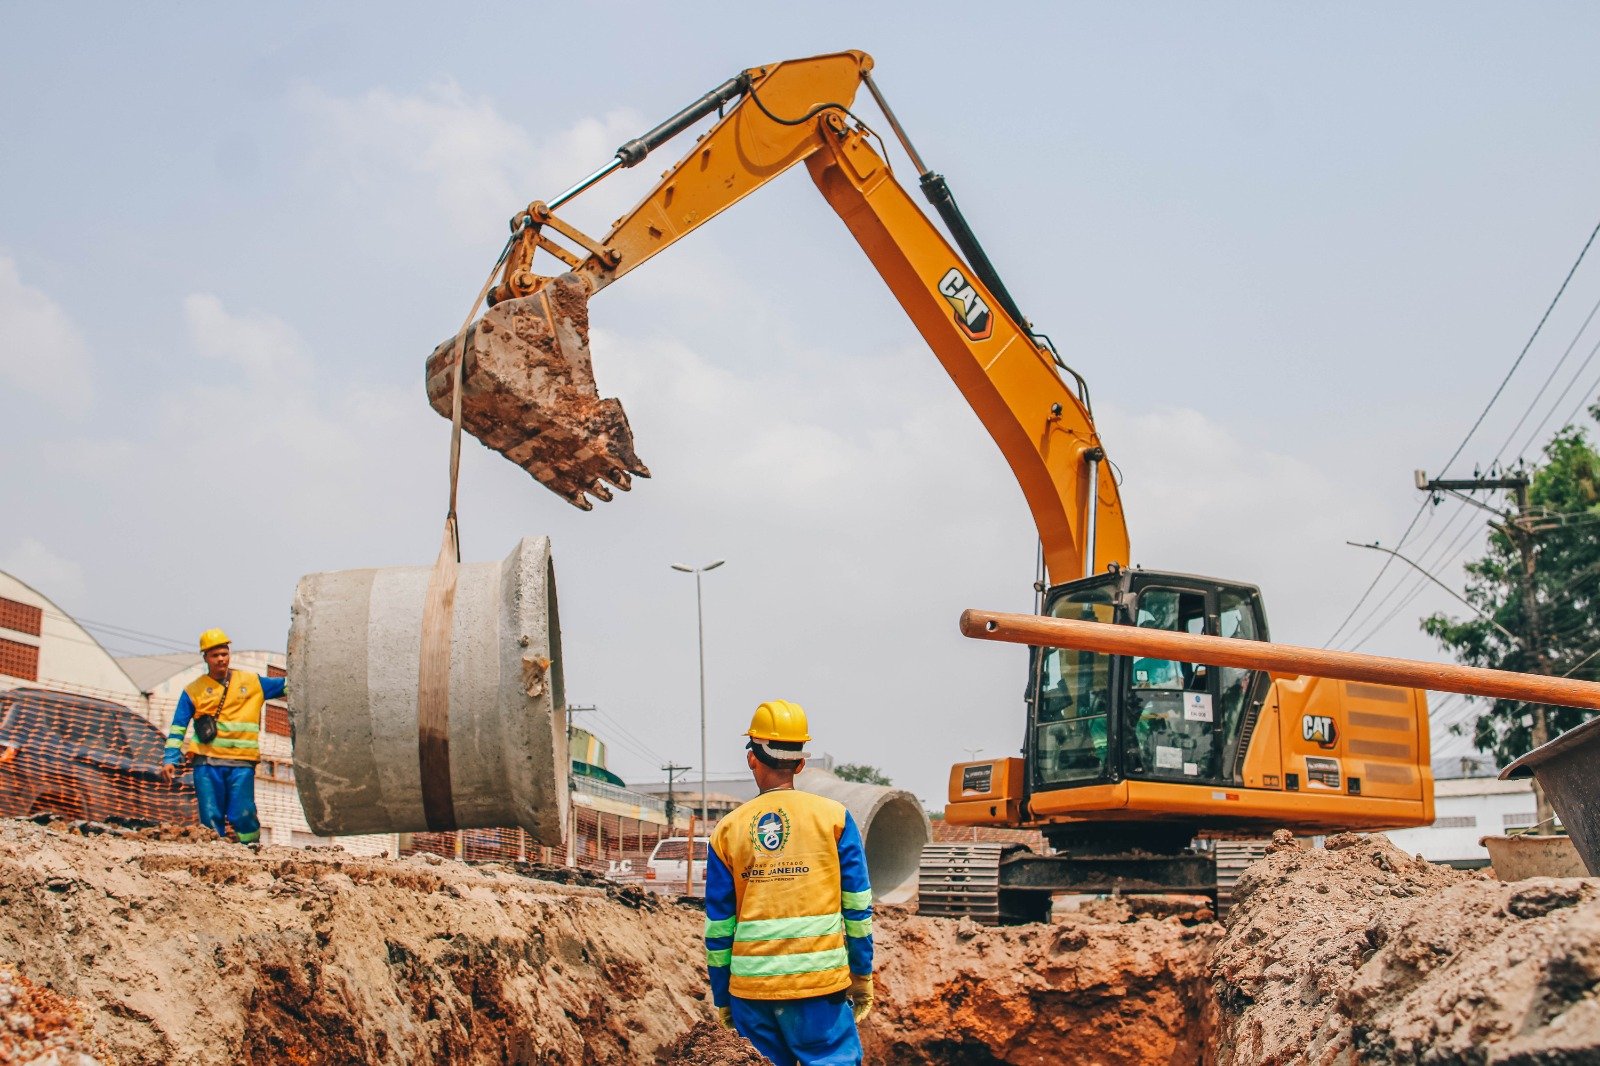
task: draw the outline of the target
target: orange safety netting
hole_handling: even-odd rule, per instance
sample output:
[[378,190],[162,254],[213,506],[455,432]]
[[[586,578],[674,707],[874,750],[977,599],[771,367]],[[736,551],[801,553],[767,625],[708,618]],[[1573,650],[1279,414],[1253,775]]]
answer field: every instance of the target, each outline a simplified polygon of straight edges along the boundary
[[661,839],[684,835],[682,829],[672,830],[662,824],[606,813],[575,805],[569,825],[568,846],[545,847],[531,840],[523,830],[512,828],[459,830],[455,832],[406,834],[402,837],[401,854],[427,853],[470,861],[520,861],[579,867],[618,880],[646,880],[648,859]]
[[197,817],[192,775],[186,772],[169,785],[159,778],[165,742],[163,731],[124,705],[94,696],[31,688],[0,690],[0,816],[22,817],[43,814],[74,820],[196,824]]

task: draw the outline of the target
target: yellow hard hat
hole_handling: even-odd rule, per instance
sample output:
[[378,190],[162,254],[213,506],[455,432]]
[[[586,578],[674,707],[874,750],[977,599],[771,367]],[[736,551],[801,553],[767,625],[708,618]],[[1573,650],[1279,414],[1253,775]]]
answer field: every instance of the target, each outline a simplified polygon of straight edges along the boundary
[[746,735],[756,740],[792,743],[803,743],[810,740],[806,714],[803,708],[795,703],[783,700],[774,700],[762,703],[756,710]]
[[199,647],[202,654],[216,647],[231,644],[231,640],[225,632],[218,628],[211,628],[202,633],[199,639]]

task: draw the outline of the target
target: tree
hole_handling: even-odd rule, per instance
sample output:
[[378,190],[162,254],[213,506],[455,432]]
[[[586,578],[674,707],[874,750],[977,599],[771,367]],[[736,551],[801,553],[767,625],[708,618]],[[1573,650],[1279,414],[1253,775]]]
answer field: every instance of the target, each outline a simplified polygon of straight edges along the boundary
[[833,771],[835,775],[844,780],[853,782],[883,786],[888,786],[892,784],[891,780],[877,768],[866,764],[847,763],[836,766]]
[[[1459,620],[1440,613],[1424,619],[1421,627],[1458,660],[1473,666],[1600,680],[1600,518],[1600,458],[1581,427],[1567,425],[1544,447],[1544,463],[1534,471],[1529,488],[1529,514],[1492,522],[1487,554],[1466,566],[1468,577],[1464,598],[1483,614]],[[1472,726],[1474,745],[1504,765],[1532,749],[1534,708],[1518,701],[1498,699]],[[1589,714],[1574,708],[1546,707],[1545,712],[1550,738],[1582,723]],[[1535,566],[1529,583],[1518,541],[1525,538],[1531,542]],[[1599,403],[1590,409],[1590,416],[1600,420]],[[1532,585],[1533,602],[1527,602],[1526,589]]]

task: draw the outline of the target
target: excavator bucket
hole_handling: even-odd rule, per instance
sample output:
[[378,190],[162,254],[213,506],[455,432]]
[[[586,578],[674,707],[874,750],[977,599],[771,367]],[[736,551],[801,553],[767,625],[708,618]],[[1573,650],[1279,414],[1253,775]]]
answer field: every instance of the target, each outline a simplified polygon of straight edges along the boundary
[[[612,499],[612,489],[629,490],[632,476],[651,476],[636,454],[626,414],[617,398],[600,398],[591,365],[587,306],[590,289],[582,277],[569,273],[556,278],[534,296],[500,302],[468,326],[464,354],[462,408],[464,430],[527,471],[548,488],[581,509],[592,509],[591,496],[604,501]],[[452,337],[435,348],[425,367],[430,404],[447,419],[452,415],[452,388],[458,337]]]

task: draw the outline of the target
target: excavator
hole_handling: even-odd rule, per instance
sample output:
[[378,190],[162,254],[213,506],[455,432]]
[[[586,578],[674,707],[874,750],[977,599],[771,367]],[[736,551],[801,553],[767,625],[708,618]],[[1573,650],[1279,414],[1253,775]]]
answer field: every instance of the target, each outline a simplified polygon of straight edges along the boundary
[[[427,386],[434,409],[451,416],[452,380],[459,370],[462,425],[567,500],[585,510],[646,475],[620,402],[598,396],[588,349],[588,299],[801,163],[883,279],[1009,463],[1037,527],[1044,580],[1036,581],[1037,608],[1043,615],[1248,640],[1269,639],[1262,595],[1254,584],[1134,567],[1115,472],[1093,421],[1088,385],[1023,313],[964,218],[944,177],[925,165],[872,77],[873,60],[861,51],[845,51],[746,69],[616,152],[612,159],[553,200],[532,202],[511,220],[512,233],[486,289],[489,310],[429,357]],[[923,854],[919,910],[995,923],[1046,919],[1054,893],[1144,892],[1217,894],[1217,841],[1264,836],[1281,827],[1305,834],[1418,826],[1433,821],[1427,705],[1421,690],[1036,646],[1030,650],[1021,755],[957,763],[950,772],[946,824],[972,828],[972,843],[928,845]],[[717,120],[604,237],[591,237],[556,213],[570,200],[714,114]],[[879,134],[851,109],[862,86],[910,162],[944,232],[895,177]],[[1049,852],[981,840],[984,827],[1040,830]],[[565,267],[557,274],[535,272],[540,253]]]

